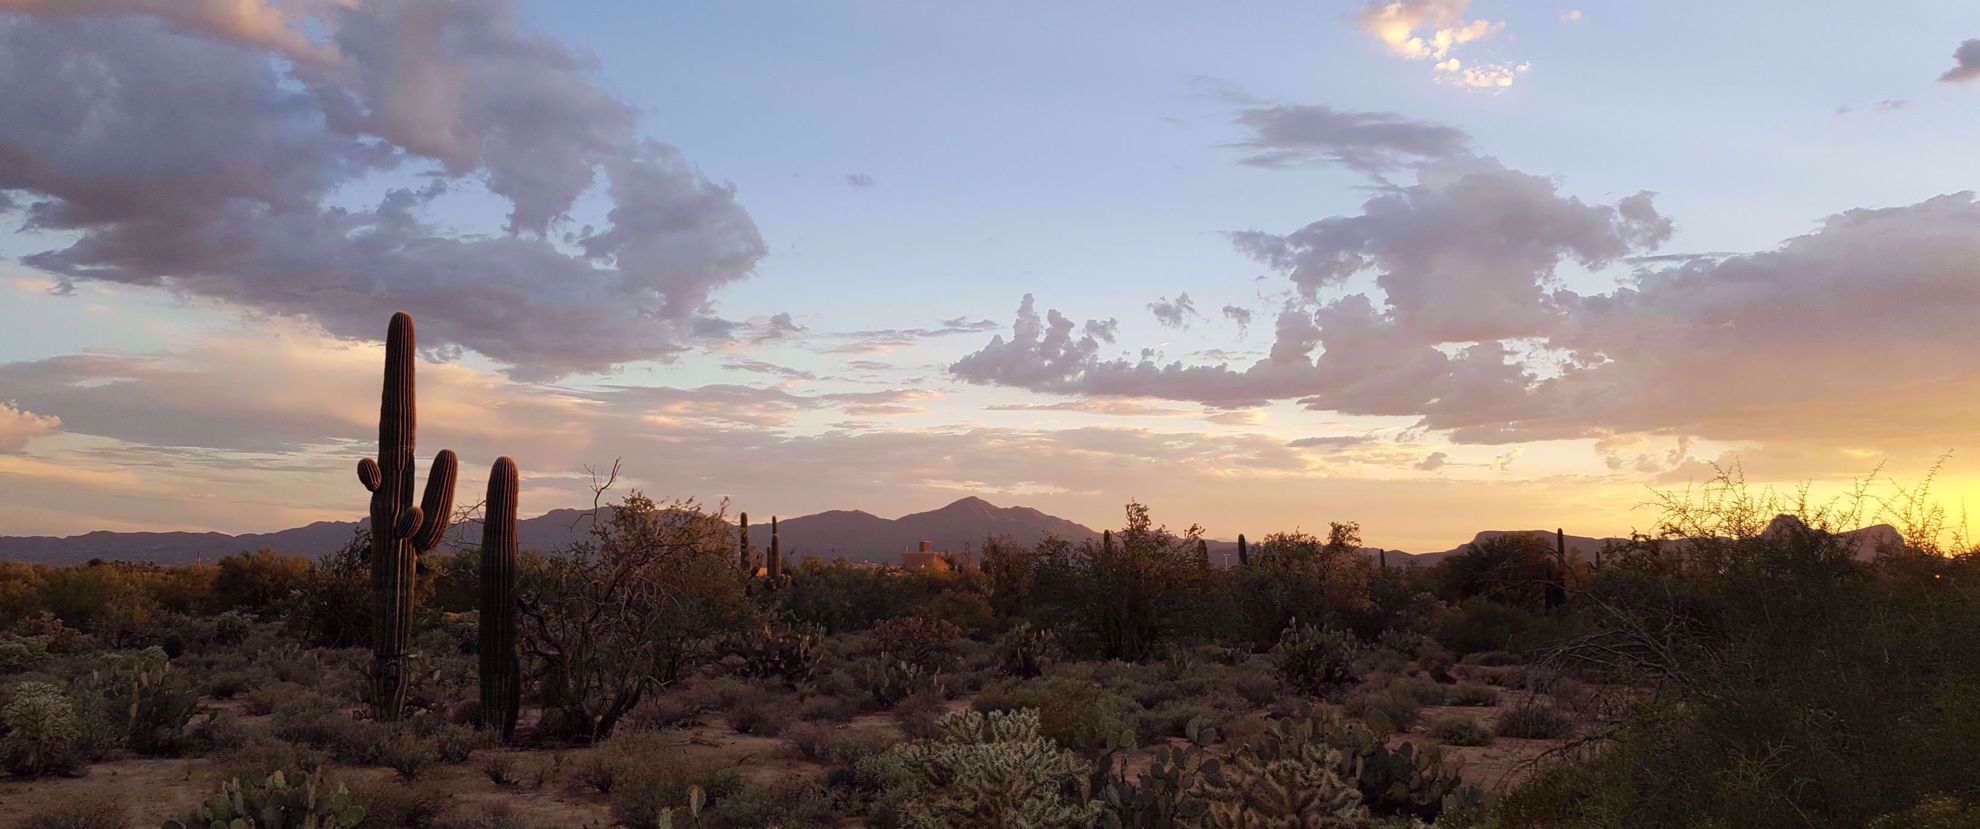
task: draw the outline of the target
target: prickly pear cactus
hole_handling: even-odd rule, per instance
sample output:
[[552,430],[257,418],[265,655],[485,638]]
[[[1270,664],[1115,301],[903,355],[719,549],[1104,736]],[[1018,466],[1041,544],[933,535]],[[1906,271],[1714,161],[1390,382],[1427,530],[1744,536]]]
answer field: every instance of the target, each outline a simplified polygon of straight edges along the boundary
[[316,775],[304,775],[301,785],[293,785],[278,771],[259,784],[244,787],[238,777],[228,780],[187,818],[163,822],[162,829],[355,829],[364,819],[366,810],[342,784],[330,785]]

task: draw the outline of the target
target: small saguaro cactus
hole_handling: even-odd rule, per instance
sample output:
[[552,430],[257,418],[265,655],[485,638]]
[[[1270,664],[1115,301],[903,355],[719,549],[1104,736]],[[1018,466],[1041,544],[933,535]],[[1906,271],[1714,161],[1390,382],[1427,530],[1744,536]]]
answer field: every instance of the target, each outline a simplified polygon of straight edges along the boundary
[[782,577],[782,566],[781,543],[778,531],[778,518],[773,515],[771,523],[771,537],[766,560],[766,575],[773,584]]
[[739,567],[746,577],[754,575],[753,557],[749,537],[749,524],[747,512],[741,512],[739,516]]
[[378,459],[361,459],[357,468],[359,480],[371,494],[369,513],[372,539],[371,578],[373,666],[370,679],[374,719],[395,721],[401,713],[407,690],[406,653],[412,627],[417,556],[437,547],[451,519],[458,460],[452,450],[442,450],[434,457],[420,506],[413,506],[416,431],[415,388],[416,345],[412,317],[402,312],[393,315],[388,329],[380,414]]
[[1103,552],[1110,554],[1113,552],[1113,540],[1111,530],[1103,530],[1102,546]]
[[1248,566],[1249,562],[1247,540],[1244,534],[1239,534],[1237,540],[1237,553],[1240,566]]
[[1556,528],[1556,566],[1554,575],[1547,586],[1545,597],[1547,607],[1552,608],[1566,604],[1566,582],[1568,575],[1568,569],[1564,529]]
[[479,659],[481,714],[483,726],[496,730],[505,742],[513,739],[519,713],[521,677],[518,650],[518,608],[516,590],[519,545],[517,527],[519,476],[515,462],[507,456],[494,462],[488,482],[482,544],[480,552]]

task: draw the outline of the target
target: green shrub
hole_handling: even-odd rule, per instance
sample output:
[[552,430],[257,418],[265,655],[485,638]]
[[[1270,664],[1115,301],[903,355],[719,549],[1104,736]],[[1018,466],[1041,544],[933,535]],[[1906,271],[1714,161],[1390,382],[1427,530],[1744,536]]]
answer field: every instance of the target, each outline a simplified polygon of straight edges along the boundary
[[893,708],[892,715],[904,733],[913,738],[930,738],[937,735],[937,721],[947,709],[947,699],[940,691],[930,689],[916,693],[904,699]]
[[717,803],[742,789],[742,779],[736,766],[716,759],[686,755],[670,747],[653,735],[614,735],[603,749],[614,769],[615,782],[610,788],[611,800],[610,809],[615,821],[636,829],[660,826],[662,810],[673,809],[677,814],[687,811],[691,797],[697,789],[708,803]]
[[392,735],[376,752],[378,762],[394,770],[401,779],[408,781],[416,779],[422,772],[440,761],[439,749],[433,740],[404,731]]
[[758,686],[749,686],[736,692],[727,702],[726,722],[737,733],[773,737],[781,734],[791,721],[788,698],[773,694]]
[[365,829],[425,829],[434,825],[448,811],[450,796],[444,789],[429,783],[414,783],[410,781],[377,780],[362,786],[353,793],[366,809],[366,816],[361,826]]
[[816,762],[850,767],[867,757],[884,752],[900,741],[896,736],[884,730],[867,728],[863,729],[834,728],[805,723],[791,727],[787,736],[801,756]]
[[828,792],[816,782],[802,779],[781,778],[766,785],[749,785],[716,801],[704,811],[701,824],[715,829],[756,829],[760,827],[781,827],[785,829],[803,829],[834,825],[834,804]]
[[1491,730],[1475,719],[1459,715],[1448,715],[1437,719],[1429,725],[1427,732],[1430,737],[1445,745],[1464,746],[1485,746],[1491,743],[1494,736]]
[[129,812],[124,806],[106,799],[75,799],[37,808],[12,825],[15,829],[130,829]]
[[1445,704],[1455,706],[1478,707],[1487,707],[1496,705],[1498,700],[1498,691],[1488,686],[1476,683],[1462,683],[1451,687],[1447,691]]
[[24,682],[13,687],[10,700],[0,711],[0,766],[13,773],[29,777],[75,773],[83,767],[84,726],[71,699],[57,686],[39,682]]
[[831,694],[820,694],[808,697],[798,704],[797,718],[808,722],[825,721],[841,723],[851,721],[859,713],[859,703],[855,700]]
[[1095,750],[1120,744],[1123,736],[1135,734],[1137,706],[1131,700],[1090,683],[1067,677],[1054,677],[1018,690],[1016,700],[1022,707],[1035,710],[1042,736],[1057,744],[1077,750]]
[[1280,696],[1282,687],[1277,677],[1260,671],[1247,669],[1234,672],[1227,683],[1228,687],[1253,706],[1264,706],[1275,702]]
[[164,829],[192,829],[210,826],[235,826],[256,829],[354,829],[364,821],[367,813],[365,806],[341,784],[333,784],[315,775],[304,775],[298,784],[291,785],[283,773],[277,772],[259,783],[245,784],[238,778],[225,781],[218,791],[183,819],[164,822]]
[[1004,634],[997,643],[998,669],[1006,675],[1021,678],[1029,678],[1041,675],[1063,653],[1055,633],[1050,629],[1033,625],[1029,622],[1020,622]]
[[1554,739],[1564,737],[1573,732],[1573,720],[1548,705],[1531,701],[1500,713],[1494,731],[1500,736],[1525,739]]
[[1345,686],[1355,680],[1354,665],[1362,649],[1358,641],[1348,632],[1332,628],[1320,629],[1309,624],[1290,627],[1283,632],[1273,652],[1275,667],[1282,680],[1301,693],[1318,696]]
[[98,659],[98,667],[84,680],[80,680],[81,692],[97,699],[96,707],[109,732],[106,736],[134,752],[148,756],[175,756],[187,745],[186,728],[199,709],[198,693],[185,675],[172,667],[163,650],[154,647],[137,653],[106,654]]
[[1366,689],[1356,693],[1347,700],[1344,707],[1348,714],[1363,720],[1378,733],[1387,734],[1407,731],[1418,719],[1420,706],[1406,688],[1393,685],[1380,690]]
[[25,672],[34,668],[48,659],[49,649],[47,640],[41,637],[24,637],[11,634],[0,635],[0,674],[9,674]]

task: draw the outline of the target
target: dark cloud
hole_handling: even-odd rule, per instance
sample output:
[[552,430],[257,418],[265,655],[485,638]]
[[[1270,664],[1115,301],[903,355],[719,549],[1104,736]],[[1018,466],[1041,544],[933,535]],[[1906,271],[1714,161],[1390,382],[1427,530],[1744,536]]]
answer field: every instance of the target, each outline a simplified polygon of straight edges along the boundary
[[1177,295],[1174,300],[1161,298],[1147,306],[1155,317],[1159,325],[1168,328],[1187,330],[1192,319],[1202,318],[1186,291]]
[[[336,335],[375,340],[391,311],[410,310],[420,319],[423,344],[469,347],[535,378],[602,369],[678,351],[715,288],[747,276],[767,249],[730,187],[712,182],[671,147],[636,137],[633,111],[602,90],[590,61],[520,26],[509,3],[423,4],[384,1],[325,7],[306,27],[325,33],[318,41],[274,25],[285,18],[261,4],[164,4],[106,1],[0,18],[0,74],[14,80],[0,105],[0,188],[25,197],[25,226],[74,240],[23,260],[64,280],[101,280],[149,286],[315,321]],[[510,202],[508,236],[461,236],[422,221],[419,211],[453,182],[472,179]],[[610,206],[604,227],[571,234],[563,245],[547,233],[601,174]],[[390,191],[372,207],[352,207],[345,188],[377,172],[436,173],[431,186]]]
[[1412,467],[1420,471],[1436,471],[1442,469],[1448,462],[1448,454],[1440,451],[1430,453]]
[[1366,173],[1379,173],[1425,162],[1469,156],[1467,133],[1455,127],[1409,119],[1393,113],[1340,111],[1321,105],[1278,104],[1245,108],[1236,115],[1234,122],[1250,131],[1250,136],[1234,145],[1251,152],[1239,162],[1256,167],[1279,168],[1317,164],[1335,164]]
[[1223,317],[1232,321],[1237,326],[1240,338],[1247,336],[1249,327],[1254,317],[1253,311],[1247,308],[1233,305],[1225,305],[1222,309]]
[[1939,81],[1949,83],[1963,83],[1980,79],[1980,38],[1964,40],[1953,54],[1955,66],[1940,76]]

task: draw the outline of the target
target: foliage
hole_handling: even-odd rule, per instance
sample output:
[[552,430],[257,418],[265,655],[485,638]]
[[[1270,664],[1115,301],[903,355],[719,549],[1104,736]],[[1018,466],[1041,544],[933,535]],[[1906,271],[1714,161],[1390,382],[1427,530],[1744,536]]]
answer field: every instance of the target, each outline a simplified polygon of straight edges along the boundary
[[902,618],[884,620],[874,626],[873,635],[882,652],[928,671],[940,671],[954,668],[956,661],[956,642],[962,635],[961,629],[949,621],[916,615]]
[[141,652],[105,654],[99,658],[97,668],[78,681],[80,694],[89,699],[111,733],[104,736],[137,753],[154,756],[174,756],[185,747],[187,726],[199,711],[198,694],[185,674],[174,669],[162,650],[155,647]]
[[1510,709],[1500,714],[1497,720],[1495,731],[1502,736],[1526,739],[1553,739],[1563,737],[1571,733],[1573,729],[1572,720],[1549,705],[1536,702],[1529,702]]
[[609,736],[622,717],[653,689],[679,679],[689,667],[710,656],[705,645],[717,634],[733,629],[750,613],[742,577],[733,565],[732,537],[720,514],[704,513],[692,502],[661,506],[635,492],[597,520],[591,539],[559,555],[528,557],[523,563],[520,588],[523,621],[521,651],[540,687],[544,731],[555,737],[594,740]]
[[129,812],[123,804],[104,799],[59,801],[36,809],[12,825],[13,829],[130,829]]
[[32,776],[75,773],[83,766],[84,727],[73,702],[59,687],[41,682],[23,682],[11,688],[9,700],[0,712],[0,767],[19,775]]
[[299,785],[291,785],[283,773],[277,771],[258,784],[244,785],[239,778],[226,780],[222,787],[184,819],[165,822],[164,829],[190,829],[194,827],[223,826],[238,829],[355,829],[365,818],[366,810],[343,784],[330,784],[319,776],[305,775]]
[[1049,629],[1026,622],[1019,622],[1003,635],[998,642],[998,667],[1007,676],[1025,678],[1036,677],[1044,672],[1061,650],[1056,635]]
[[1483,746],[1491,744],[1494,737],[1492,731],[1474,718],[1460,715],[1448,715],[1437,719],[1431,723],[1427,730],[1428,735],[1439,742],[1447,745],[1462,746]]
[[896,773],[892,784],[903,798],[899,806],[900,826],[922,828],[1001,829],[1008,826],[1029,829],[1071,829],[1088,827],[1100,812],[1100,804],[1088,796],[1087,782],[1090,766],[1042,735],[1036,711],[982,713],[965,710],[946,715],[939,721],[940,737],[899,746],[890,753]]
[[740,672],[745,676],[777,679],[793,689],[810,680],[823,655],[823,628],[810,624],[776,624],[766,621],[750,631],[733,637],[730,650],[742,659]]
[[1354,664],[1363,649],[1352,634],[1334,628],[1319,629],[1307,623],[1285,629],[1273,652],[1274,664],[1280,678],[1301,693],[1317,696],[1336,690],[1355,681]]

